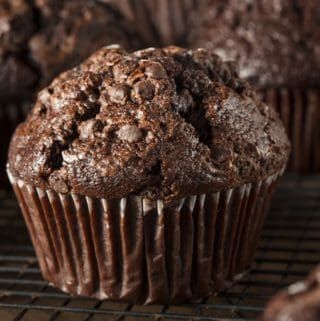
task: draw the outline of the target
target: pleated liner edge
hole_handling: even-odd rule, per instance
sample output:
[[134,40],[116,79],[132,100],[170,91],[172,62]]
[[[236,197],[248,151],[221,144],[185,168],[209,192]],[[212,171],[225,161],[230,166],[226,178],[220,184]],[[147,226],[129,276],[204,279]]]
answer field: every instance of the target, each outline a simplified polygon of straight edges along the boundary
[[222,192],[188,197],[180,200],[179,204],[173,207],[165,207],[162,201],[151,202],[136,196],[114,200],[98,199],[72,194],[65,195],[31,186],[20,180],[10,178],[24,216],[39,262],[43,277],[52,285],[70,294],[140,304],[180,303],[185,301],[201,299],[226,287],[250,268],[270,203],[272,194],[281,171],[261,182],[249,184]]
[[292,143],[292,151],[288,167],[289,171],[304,173],[320,172],[320,89],[312,89],[304,88],[298,89],[278,88],[270,88],[268,89],[260,90],[263,100],[278,111],[287,131],[289,138]]

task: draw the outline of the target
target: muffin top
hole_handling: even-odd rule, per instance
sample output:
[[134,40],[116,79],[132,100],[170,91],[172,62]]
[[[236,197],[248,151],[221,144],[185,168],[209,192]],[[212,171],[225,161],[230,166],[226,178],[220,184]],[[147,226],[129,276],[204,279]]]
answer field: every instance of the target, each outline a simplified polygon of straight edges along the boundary
[[320,312],[320,266],[318,266],[309,275],[307,280],[296,283],[288,287],[273,298],[267,306],[263,316],[259,319],[262,321],[315,321],[319,320]]
[[23,101],[31,97],[36,89],[48,84],[56,75],[67,68],[75,66],[97,49],[104,45],[116,42],[128,47],[134,46],[131,39],[135,39],[130,32],[134,28],[129,28],[122,17],[108,6],[89,0],[36,0],[32,1],[26,0],[0,0],[0,99],[1,103]]
[[259,1],[217,0],[209,0],[210,4],[199,18],[203,17],[190,35],[189,42],[192,47],[205,47],[213,50],[225,59],[234,59],[240,63],[240,76],[245,78],[255,85],[266,87],[282,86],[287,87],[300,87],[304,86],[319,87],[320,83],[320,1],[316,0],[263,0]]
[[151,48],[130,53],[119,47],[113,46],[101,49],[78,67],[64,73],[54,80],[50,86],[40,92],[35,106],[26,121],[18,127],[12,141],[9,154],[9,170],[13,176],[40,187],[49,188],[61,193],[70,192],[102,198],[120,198],[132,194],[169,202],[186,196],[224,190],[247,183],[259,181],[281,170],[286,163],[290,148],[283,126],[275,112],[257,99],[247,84],[239,78],[233,63],[223,61],[210,51],[202,49],[190,50],[174,47],[159,49]]

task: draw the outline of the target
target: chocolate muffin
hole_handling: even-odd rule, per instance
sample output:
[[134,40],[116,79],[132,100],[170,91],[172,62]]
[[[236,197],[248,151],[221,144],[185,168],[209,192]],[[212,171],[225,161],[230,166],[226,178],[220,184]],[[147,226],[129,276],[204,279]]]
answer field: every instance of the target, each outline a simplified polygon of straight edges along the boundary
[[0,7],[0,129],[1,133],[0,160],[0,187],[4,183],[5,167],[8,146],[11,134],[18,123],[24,118],[25,108],[32,101],[37,90],[50,82],[58,73],[79,63],[93,52],[102,46],[116,42],[131,48],[137,44],[131,40],[136,38],[132,37],[134,28],[128,27],[128,23],[124,21],[121,15],[108,6],[93,1],[71,0],[64,1],[38,0],[34,1],[22,0],[0,0]]
[[278,294],[269,302],[263,315],[260,320],[265,321],[318,321],[320,317],[320,267],[316,267],[310,274],[306,280],[293,284]]
[[190,36],[189,43],[191,47],[203,47],[212,49],[224,58],[239,61],[240,67],[240,75],[249,81],[259,90],[262,97],[268,104],[275,107],[279,111],[293,145],[293,151],[289,166],[291,170],[303,172],[320,171],[320,89],[320,2],[316,0],[280,0],[275,1],[265,0],[259,1],[211,0],[209,5],[199,17],[198,22]]
[[274,187],[286,164],[290,148],[284,128],[275,111],[259,101],[246,82],[239,78],[233,64],[223,61],[212,52],[202,49],[188,51],[179,47],[152,48],[130,53],[119,47],[106,47],[98,51],[78,67],[62,74],[38,94],[38,99],[27,120],[18,127],[12,140],[9,155],[8,171],[32,238],[44,278],[57,287],[69,293],[141,304],[178,302],[202,298],[225,287],[250,267]]

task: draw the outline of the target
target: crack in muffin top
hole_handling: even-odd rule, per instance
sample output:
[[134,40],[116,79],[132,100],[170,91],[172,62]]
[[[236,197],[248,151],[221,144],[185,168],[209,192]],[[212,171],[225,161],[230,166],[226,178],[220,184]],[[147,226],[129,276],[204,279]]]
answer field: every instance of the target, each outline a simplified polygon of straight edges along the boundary
[[52,82],[50,86],[40,92],[36,103],[27,120],[18,127],[11,143],[8,168],[12,175],[38,187],[49,188],[61,193],[71,192],[94,197],[110,199],[138,195],[151,199],[161,199],[168,203],[190,195],[219,191],[262,180],[279,171],[285,166],[290,148],[284,128],[275,111],[258,100],[246,82],[240,79],[233,63],[223,61],[210,51],[204,49],[190,50],[174,47],[159,49],[151,48],[130,53],[117,46],[103,47],[79,66],[62,74]]

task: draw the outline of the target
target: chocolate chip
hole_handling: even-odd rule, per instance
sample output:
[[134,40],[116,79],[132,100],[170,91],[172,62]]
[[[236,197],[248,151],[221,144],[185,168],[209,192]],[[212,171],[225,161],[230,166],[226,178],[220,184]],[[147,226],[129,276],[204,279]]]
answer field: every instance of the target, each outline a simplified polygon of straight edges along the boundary
[[121,60],[122,56],[122,55],[116,52],[108,52],[106,56],[106,63],[111,66],[115,65],[117,63]]
[[122,140],[123,140],[127,141],[131,143],[136,142],[141,139],[142,135],[142,131],[135,125],[123,125],[117,132],[117,136]]
[[145,79],[145,72],[144,74],[141,70],[137,69],[128,76],[127,83],[133,86],[133,85],[142,80]]
[[230,151],[221,146],[213,146],[211,152],[211,156],[214,162],[214,163],[221,164],[225,163],[230,157]]
[[90,119],[90,120],[83,122],[79,127],[79,138],[82,139],[87,139],[91,137],[93,137],[96,132],[100,132],[102,129],[103,125],[101,121],[94,119]]
[[126,79],[128,75],[136,69],[138,65],[136,61],[128,59],[125,59],[114,66],[113,70],[114,78],[117,80],[121,80],[119,81]]
[[151,81],[147,80],[142,80],[135,85],[134,88],[133,96],[139,101],[150,100],[152,100],[154,96],[155,90],[154,86]]
[[151,78],[158,79],[162,79],[166,77],[166,72],[163,66],[159,63],[155,62],[152,62],[148,64],[145,69],[145,75]]
[[108,92],[110,100],[116,103],[123,104],[125,104],[130,94],[130,87],[124,84],[117,84],[113,86],[108,88]]

